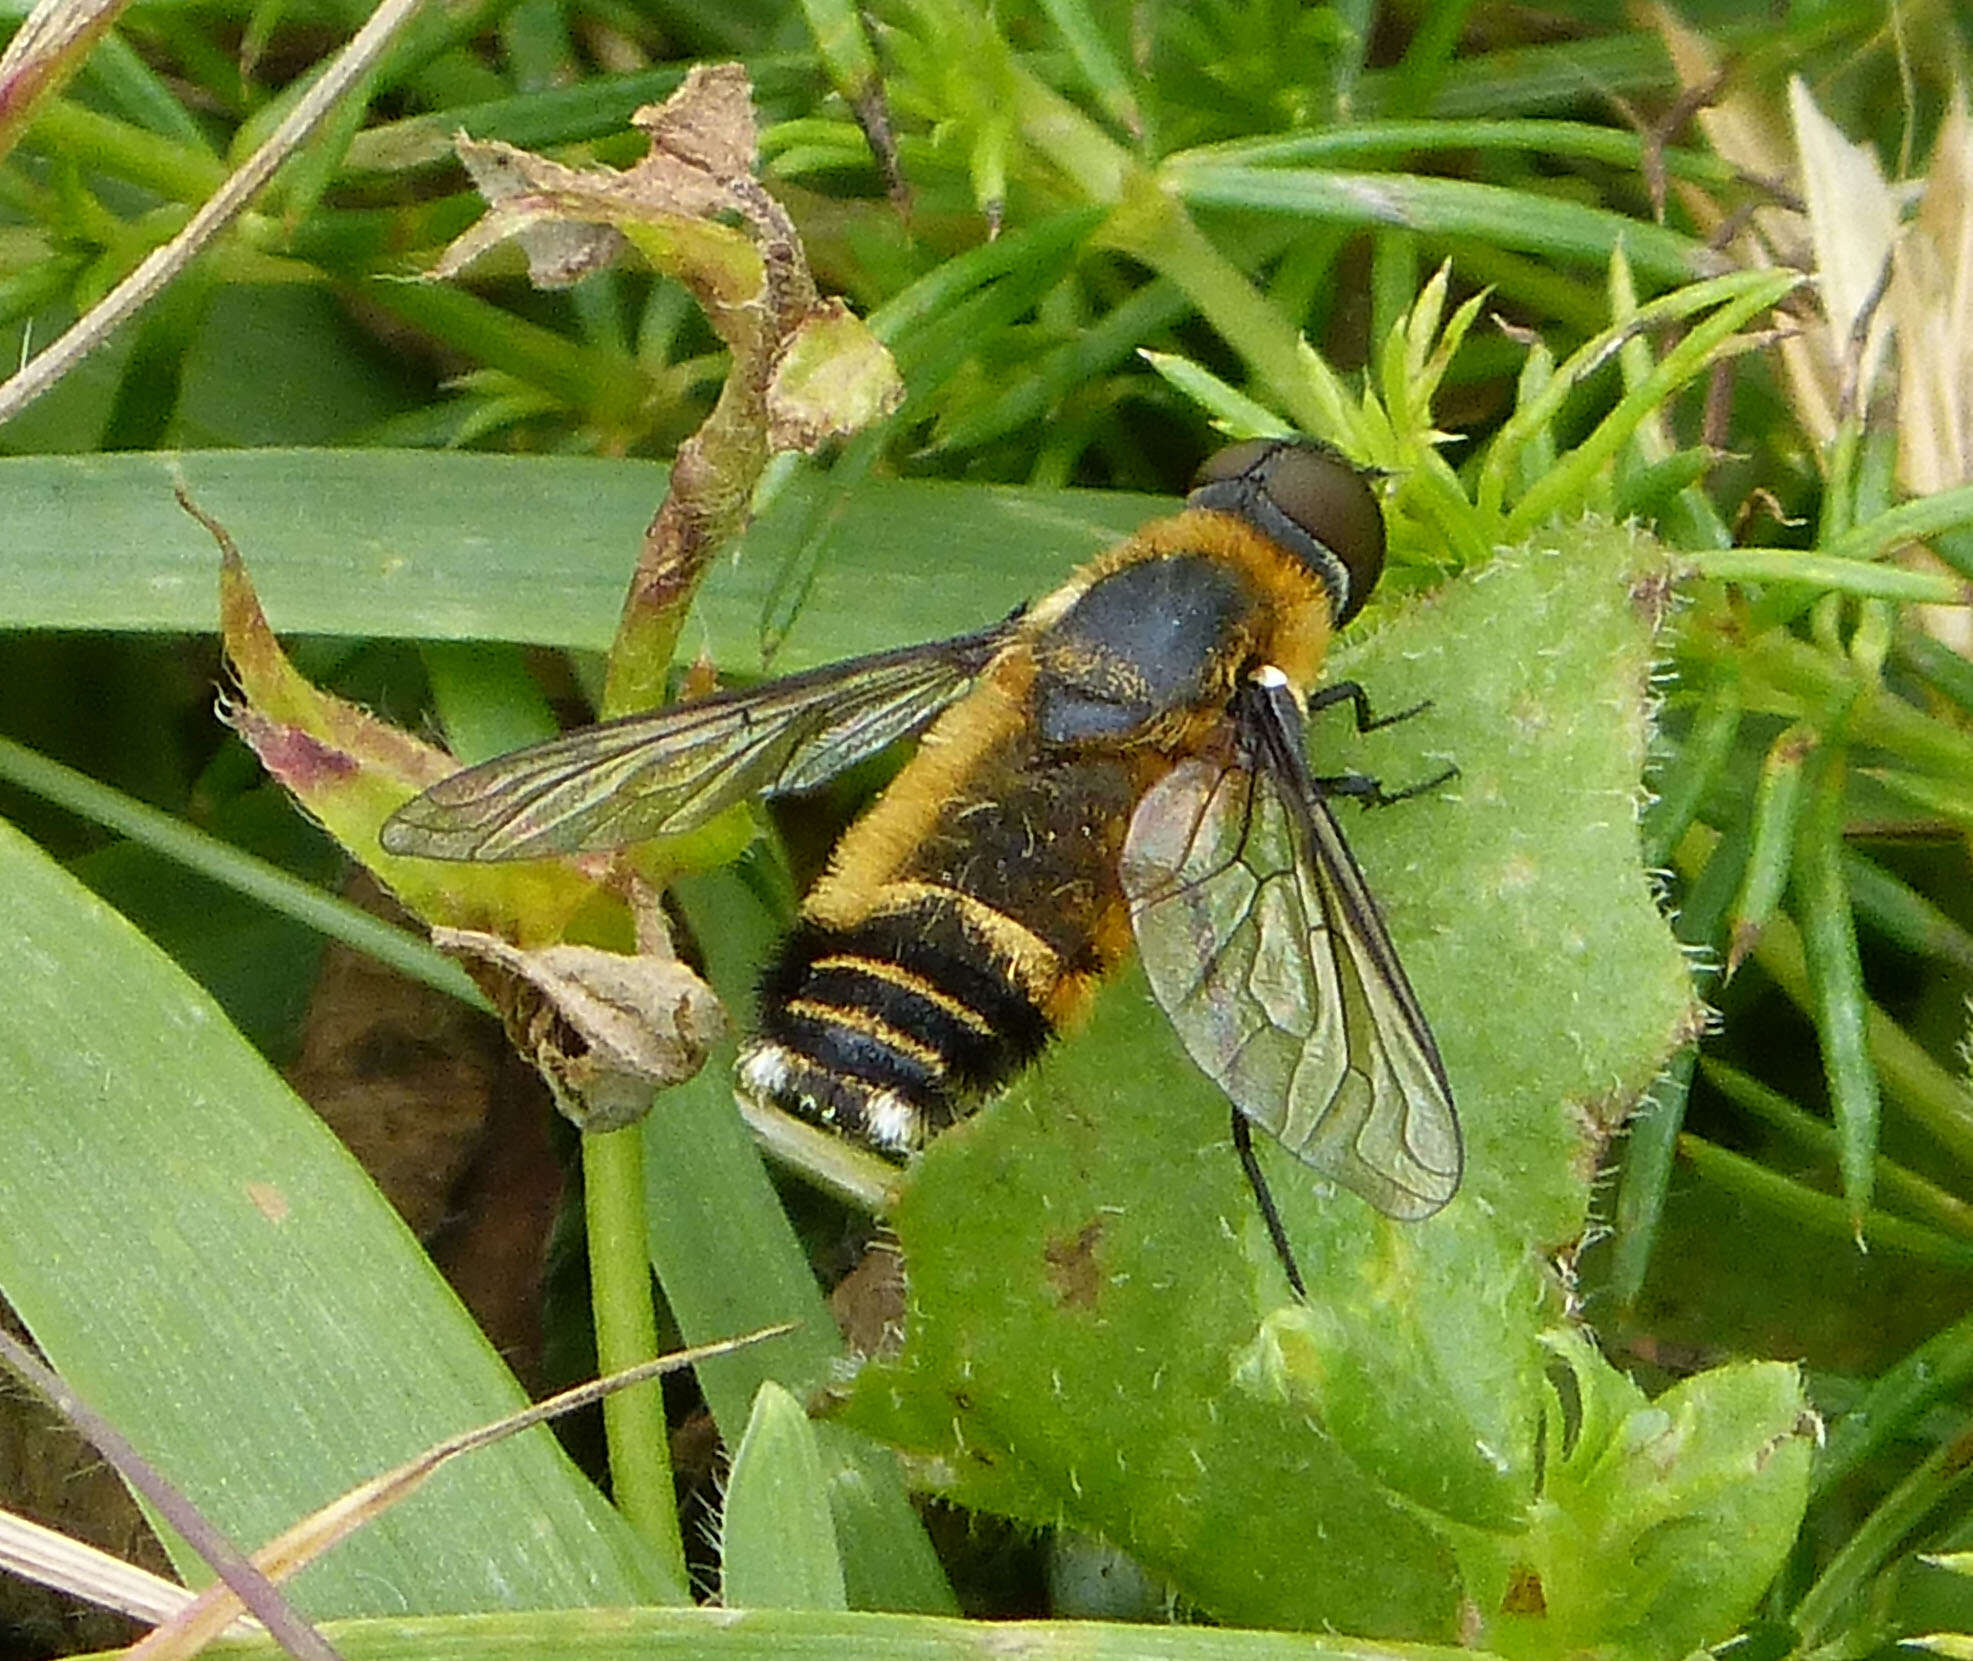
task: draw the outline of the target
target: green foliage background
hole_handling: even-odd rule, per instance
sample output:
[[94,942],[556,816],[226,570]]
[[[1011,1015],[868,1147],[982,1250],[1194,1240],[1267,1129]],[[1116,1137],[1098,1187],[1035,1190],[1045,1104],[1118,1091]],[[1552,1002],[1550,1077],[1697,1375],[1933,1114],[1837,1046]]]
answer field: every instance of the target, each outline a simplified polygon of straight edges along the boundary
[[[459,285],[411,281],[480,211],[450,151],[456,130],[620,166],[642,152],[626,121],[700,62],[742,58],[757,88],[762,170],[827,290],[844,294],[899,361],[903,406],[821,466],[777,462],[737,559],[716,562],[681,640],[731,674],[776,672],[979,625],[1161,508],[1225,426],[1302,427],[1385,472],[1394,567],[1338,670],[1428,714],[1363,740],[1321,730],[1339,760],[1401,783],[1456,758],[1455,787],[1348,824],[1445,1051],[1470,1138],[1468,1188],[1440,1220],[1401,1228],[1270,1164],[1316,1295],[1292,1302],[1226,1153],[1223,1114],[1130,977],[1036,1072],[931,1152],[895,1216],[911,1269],[906,1346],[851,1376],[816,1282],[844,1220],[769,1180],[712,1065],[636,1131],[629,1210],[589,1219],[599,1280],[659,1285],[664,1333],[696,1342],[791,1318],[797,1331],[699,1370],[702,1401],[736,1454],[716,1572],[748,1616],[717,1623],[686,1607],[688,1569],[634,1496],[670,1493],[613,1423],[617,1511],[541,1432],[466,1463],[294,1588],[349,1655],[629,1648],[942,1654],[991,1641],[967,1615],[1049,1615],[1034,1644],[1124,1655],[1272,1654],[1270,1627],[1470,1645],[1509,1655],[1676,1656],[1744,1629],[1764,1653],[1857,1657],[1918,1634],[1973,1630],[1963,1579],[1927,1554],[1963,1546],[1973,1101],[1964,1073],[1973,674],[1905,601],[1963,599],[1965,488],[1900,504],[1900,429],[1886,405],[1826,436],[1801,411],[1764,335],[1793,279],[1723,262],[1707,214],[1774,203],[1680,117],[1675,28],[1604,7],[1177,5],[484,0],[419,16],[372,80],[190,274],[0,435],[0,814],[0,909],[12,947],[0,969],[0,1288],[49,1357],[211,1516],[248,1545],[421,1445],[514,1405],[517,1385],[355,1167],[265,1064],[290,1058],[326,928],[457,992],[457,972],[334,900],[348,863],[210,719],[217,559],[169,496],[177,479],[237,538],[272,621],[319,684],[483,755],[547,730],[534,648],[568,649],[589,685],[671,453],[711,409],[726,357],[683,291],[626,262],[551,294],[498,255]],[[142,2],[0,133],[0,324],[42,344],[183,222],[361,17],[345,7]],[[1713,98],[1786,138],[1790,73],[1894,174],[1924,172],[1968,63],[1963,17],[1831,0],[1748,23],[1738,7],[1683,19],[1732,71]],[[681,881],[678,902],[714,984],[737,1011],[824,825],[783,817],[733,865]],[[913,1509],[910,1484],[1018,1523],[1000,1563]],[[1093,1534],[1136,1557],[1116,1602],[1045,1590]],[[856,122],[881,85],[909,212]],[[1917,536],[1948,563],[1912,571],[1882,557]],[[1728,985],[1710,972],[1737,939],[1754,951]],[[1230,1629],[1114,1623],[1178,1611]]]

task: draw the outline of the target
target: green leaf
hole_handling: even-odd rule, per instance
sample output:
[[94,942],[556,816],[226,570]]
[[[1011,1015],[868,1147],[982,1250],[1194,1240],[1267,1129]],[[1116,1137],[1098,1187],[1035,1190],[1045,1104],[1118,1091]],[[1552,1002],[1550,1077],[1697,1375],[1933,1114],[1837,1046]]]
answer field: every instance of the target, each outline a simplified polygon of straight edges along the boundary
[[1386,225],[1446,236],[1471,236],[1495,246],[1526,251],[1559,260],[1601,265],[1622,245],[1639,271],[1658,282],[1675,283],[1698,275],[1707,264],[1701,245],[1662,226],[1538,193],[1465,180],[1396,173],[1357,173],[1289,167],[1254,167],[1220,161],[1208,153],[1173,158],[1163,170],[1169,187],[1190,207],[1228,208],[1361,226]]
[[722,1602],[732,1609],[765,1608],[839,1610],[847,1608],[843,1574],[816,1435],[802,1407],[788,1391],[770,1380],[761,1385],[744,1435],[733,1460],[721,1526]]
[[[10,828],[0,825],[0,1048],[10,1085],[0,1110],[0,1169],[7,1171],[6,1225],[0,1229],[0,1288],[56,1368],[239,1544],[253,1547],[346,1489],[452,1434],[524,1406],[525,1396],[405,1228],[339,1143],[228,1025],[216,1005],[140,935]],[[681,1598],[544,1428],[474,1457],[297,1578],[298,1606],[316,1616],[610,1604]]]
[[[432,453],[272,450],[179,455],[129,454],[0,459],[0,490],[9,505],[8,535],[0,545],[0,627],[211,631],[219,560],[209,537],[172,502],[176,481],[235,536],[277,631],[453,640],[499,640],[600,649],[610,645],[642,533],[664,491],[665,469],[646,462]],[[1071,492],[876,480],[858,487],[833,525],[808,602],[772,665],[778,672],[979,626],[1057,584],[1068,569],[1170,502],[1121,492]],[[684,640],[728,668],[760,667],[758,625],[771,582],[810,523],[813,497],[828,481],[803,480],[707,575]]]
[[1735,1363],[1683,1380],[1653,1402],[1600,1358],[1586,1339],[1572,1335],[1554,1341],[1578,1396],[1575,1412],[1554,1412],[1547,1479],[1509,1573],[1509,1607],[1485,1635],[1503,1654],[1557,1658],[1591,1651],[1612,1656],[1682,1656],[1734,1632],[1791,1546],[1804,1508],[1817,1428],[1795,1367],[1779,1363]]
[[[410,1619],[340,1622],[325,1628],[325,1634],[350,1661],[428,1661],[437,1656],[470,1656],[476,1661],[675,1661],[783,1661],[792,1655],[819,1661],[999,1661],[1011,1653],[1041,1661],[1368,1661],[1381,1654],[1358,1642],[1292,1634],[1117,1622],[1053,1621],[1000,1622],[809,1611],[698,1608],[531,1612],[428,1620]],[[1484,1651],[1412,1648],[1401,1661],[1490,1661]],[[228,1645],[228,1657],[279,1657],[281,1651],[270,1641]]]

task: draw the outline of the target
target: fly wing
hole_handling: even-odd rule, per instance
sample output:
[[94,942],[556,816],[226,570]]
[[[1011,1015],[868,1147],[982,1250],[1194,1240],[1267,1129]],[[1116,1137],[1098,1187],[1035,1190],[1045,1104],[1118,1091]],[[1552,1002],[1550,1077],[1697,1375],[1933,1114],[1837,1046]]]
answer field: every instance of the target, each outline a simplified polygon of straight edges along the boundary
[[440,859],[494,861],[617,848],[647,838],[690,830],[746,796],[806,790],[921,726],[964,692],[1009,636],[1011,624],[972,635],[852,660],[738,691],[579,729],[453,774],[402,806],[382,827],[380,839],[386,851]]
[[1303,759],[1301,721],[1283,687],[1277,700],[1254,688],[1235,707],[1243,751],[1236,761],[1186,760],[1148,793],[1133,816],[1120,871],[1152,990],[1196,1063],[1221,1086],[1238,1109],[1295,1154],[1396,1219],[1419,1219],[1437,1212],[1456,1191],[1464,1164],[1459,1129],[1438,1051],[1359,870]]

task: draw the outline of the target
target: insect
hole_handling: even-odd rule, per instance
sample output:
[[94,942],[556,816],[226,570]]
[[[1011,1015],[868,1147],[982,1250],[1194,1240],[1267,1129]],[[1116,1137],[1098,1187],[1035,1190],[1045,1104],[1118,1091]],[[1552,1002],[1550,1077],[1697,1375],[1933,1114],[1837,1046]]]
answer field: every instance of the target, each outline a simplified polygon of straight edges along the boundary
[[1292,1285],[1303,1285],[1251,1144],[1251,1124],[1391,1217],[1423,1219],[1448,1202],[1462,1177],[1461,1137],[1438,1048],[1328,801],[1339,794],[1377,805],[1442,783],[1386,794],[1373,779],[1313,775],[1304,750],[1308,714],[1348,701],[1361,731],[1380,725],[1357,683],[1331,682],[1306,700],[1334,629],[1357,614],[1383,569],[1385,527],[1372,489],[1340,456],[1308,440],[1235,443],[1207,460],[1182,511],[1144,526],[1006,622],[966,636],[869,656],[577,731],[455,774],[400,808],[381,831],[389,852],[494,861],[607,848],[688,829],[748,795],[804,791],[902,736],[927,727],[915,756],[842,840],[762,981],[758,1030],[742,1051],[736,1079],[743,1092],[901,1160],[1028,1064],[1137,944],[1153,991],[1193,1060],[1231,1099],[1234,1143]]

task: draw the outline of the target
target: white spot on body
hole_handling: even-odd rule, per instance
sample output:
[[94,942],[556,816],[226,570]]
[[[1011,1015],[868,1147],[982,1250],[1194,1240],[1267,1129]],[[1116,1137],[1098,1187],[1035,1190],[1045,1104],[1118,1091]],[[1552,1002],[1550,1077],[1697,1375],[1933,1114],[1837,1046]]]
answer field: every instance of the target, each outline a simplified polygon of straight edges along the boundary
[[788,1052],[778,1043],[767,1042],[749,1045],[743,1053],[736,1069],[737,1080],[747,1092],[766,1105],[784,1104],[792,1093],[792,1072]]
[[873,1093],[864,1104],[865,1130],[870,1141],[882,1148],[907,1151],[916,1146],[921,1136],[921,1118],[917,1109],[896,1092],[886,1090]]

